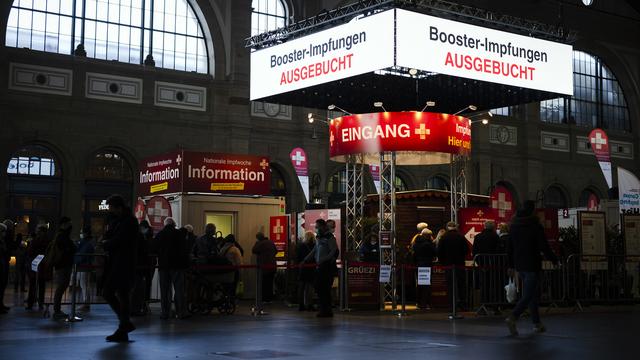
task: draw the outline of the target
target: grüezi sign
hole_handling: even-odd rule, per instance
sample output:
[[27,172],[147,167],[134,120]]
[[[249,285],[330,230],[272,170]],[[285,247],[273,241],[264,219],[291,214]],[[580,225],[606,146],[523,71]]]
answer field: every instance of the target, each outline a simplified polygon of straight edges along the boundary
[[393,66],[393,46],[394,10],[384,12],[360,19],[354,19],[349,23],[278,45],[252,52],[251,57],[251,80],[250,99],[253,100],[349,77]]
[[573,68],[572,47],[568,45],[462,23],[422,14],[398,9],[396,31],[397,51],[396,66],[412,68],[455,76],[509,85],[569,95],[573,95]]
[[139,179],[139,195],[143,196],[181,192],[215,193],[245,195],[268,195],[270,191],[270,175],[269,158],[260,156],[181,151],[164,155],[152,157],[143,161],[140,166]]

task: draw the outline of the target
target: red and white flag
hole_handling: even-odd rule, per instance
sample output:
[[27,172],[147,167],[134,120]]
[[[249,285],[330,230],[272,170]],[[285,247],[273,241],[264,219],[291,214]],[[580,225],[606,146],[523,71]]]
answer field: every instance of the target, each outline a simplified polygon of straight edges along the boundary
[[593,129],[589,135],[589,140],[593,151],[595,155],[603,173],[608,186],[608,188],[612,188],[612,174],[610,153],[609,140],[607,134],[601,129],[597,128]]
[[305,197],[308,203],[310,201],[309,192],[308,160],[305,152],[303,149],[298,147],[293,149],[290,154],[290,158],[303,190]]

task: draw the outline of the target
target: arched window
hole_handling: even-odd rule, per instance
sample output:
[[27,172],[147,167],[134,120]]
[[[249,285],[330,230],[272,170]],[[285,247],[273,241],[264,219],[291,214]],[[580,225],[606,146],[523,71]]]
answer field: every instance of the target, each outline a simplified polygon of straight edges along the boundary
[[132,182],[132,171],[127,161],[119,153],[112,151],[103,151],[95,154],[90,161],[86,169],[85,174],[86,179],[96,180],[121,181]]
[[410,189],[409,188],[405,180],[399,176],[396,175],[394,183],[396,191],[407,191]]
[[6,37],[6,46],[30,49],[71,55],[79,44],[83,44],[87,57],[108,60],[115,60],[128,63],[143,64],[146,55],[152,54],[156,66],[170,69],[208,73],[209,57],[202,27],[190,3],[186,0],[14,0],[9,16]]
[[558,186],[552,185],[547,188],[544,193],[544,208],[551,208],[562,209],[568,207],[568,202],[566,197],[562,189]]
[[589,189],[586,189],[581,192],[579,200],[578,206],[586,208],[590,211],[596,211],[598,208],[600,202],[600,198],[595,192]]
[[342,169],[331,176],[328,182],[327,187],[327,191],[331,194],[345,194],[346,192],[347,179],[346,174],[346,169]]
[[251,35],[253,36],[280,28],[287,25],[287,9],[282,0],[252,0],[252,20]]
[[449,189],[449,180],[442,176],[438,175],[431,177],[427,179],[425,186],[425,189],[442,190],[448,191]]
[[609,129],[631,131],[628,108],[621,88],[617,80],[609,68],[598,57],[579,51],[573,51],[574,69],[574,97],[547,100],[540,103],[540,117],[542,122],[559,123],[568,123],[588,127],[599,127]]
[[9,162],[7,169],[7,174],[12,175],[20,175],[43,176],[51,177],[60,176],[59,170],[53,154],[50,150],[43,146],[37,145],[33,145],[24,147],[14,153]]

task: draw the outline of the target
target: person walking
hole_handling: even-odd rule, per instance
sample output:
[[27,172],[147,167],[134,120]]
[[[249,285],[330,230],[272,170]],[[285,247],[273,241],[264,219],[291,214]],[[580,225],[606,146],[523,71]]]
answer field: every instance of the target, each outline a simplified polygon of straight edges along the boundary
[[[436,249],[433,240],[433,232],[427,228],[424,228],[419,236],[415,240],[412,248],[413,250],[413,260],[416,267],[432,267],[436,253]],[[431,310],[431,285],[417,285],[417,305],[419,309],[426,310]]]
[[205,226],[205,234],[196,240],[195,244],[191,252],[193,257],[198,264],[207,264],[210,258],[218,254],[217,247],[216,228],[215,224],[210,223]]
[[236,292],[237,286],[240,280],[240,270],[239,268],[242,264],[242,255],[239,248],[236,245],[237,242],[235,236],[232,234],[230,234],[225,237],[225,243],[220,251],[220,255],[225,257],[231,264],[231,265],[235,267],[234,272],[234,279],[233,283],[228,285],[227,291],[232,300],[235,301]]
[[189,258],[187,246],[186,234],[176,228],[176,224],[173,218],[169,217],[164,220],[164,228],[155,236],[155,247],[158,252],[158,265],[160,282],[161,300],[161,319],[168,319],[171,314],[171,295],[174,294],[175,312],[177,318],[183,319],[188,317],[186,305],[185,282],[185,274],[186,270],[189,266]]
[[90,283],[91,267],[93,264],[95,249],[94,240],[91,233],[91,227],[85,224],[80,235],[80,240],[78,244],[74,262],[75,262],[77,275],[76,282],[73,286],[78,286],[80,290],[80,299],[77,303],[81,304],[80,310],[85,312],[90,310],[91,294],[89,285]]
[[153,233],[149,223],[144,219],[139,226],[140,237],[138,235],[137,252],[137,264],[135,274],[135,282],[132,293],[131,304],[131,312],[132,316],[144,316],[148,311],[147,302],[150,297],[152,277],[155,271],[155,257],[150,256],[150,250],[153,239],[152,237]]
[[316,230],[316,243],[314,248],[305,260],[305,263],[315,258],[316,268],[316,290],[319,302],[319,311],[316,317],[333,317],[331,294],[331,289],[334,278],[337,272],[336,259],[336,254],[338,250],[336,239],[327,225],[326,221],[322,219],[318,219],[315,224]]
[[[39,310],[44,310],[44,298],[47,281],[50,280],[50,273],[42,263],[41,263],[37,271],[32,271],[30,267],[28,272],[29,286],[27,301],[25,309],[29,311],[33,309],[33,306],[37,299]],[[50,241],[48,234],[48,228],[46,224],[39,224],[36,228],[36,232],[34,237],[27,247],[26,256],[28,267],[38,255],[44,255],[49,245]]]
[[[464,284],[462,280],[464,276],[465,257],[468,252],[468,245],[466,240],[463,235],[459,233],[457,224],[454,222],[448,222],[446,225],[446,232],[440,240],[437,251],[440,264],[445,267],[445,275],[448,291],[447,291],[449,303],[458,307],[464,308],[466,306],[461,299],[464,299]],[[453,297],[454,291],[455,286],[455,300]]]
[[[54,280],[56,288],[54,295],[54,311],[53,318],[58,320],[65,319],[69,316],[61,310],[61,304],[62,298],[69,285],[74,261],[74,256],[76,251],[76,247],[70,236],[72,229],[72,223],[70,218],[66,217],[62,217],[59,223],[59,228],[53,241],[49,246],[50,248],[54,247],[57,249],[48,249],[45,259],[49,266],[53,266],[54,270]],[[55,254],[51,260],[46,260],[47,256],[51,256],[51,254]]]
[[542,267],[542,254],[557,267],[558,259],[551,249],[544,233],[544,229],[538,218],[534,213],[535,207],[535,202],[528,200],[523,203],[523,207],[518,210],[510,226],[510,233],[511,239],[507,244],[508,265],[510,276],[516,270],[523,284],[522,296],[514,308],[510,316],[505,320],[510,333],[514,336],[518,334],[517,321],[527,307],[529,311],[534,327],[534,332],[539,333],[545,332],[547,328],[541,323],[538,304],[540,293],[540,274]]
[[261,232],[256,233],[256,242],[252,248],[252,252],[256,257],[256,265],[261,268],[262,300],[265,303],[270,303],[273,299],[274,295],[273,290],[273,284],[276,271],[276,259],[277,249],[274,243]]
[[306,264],[305,260],[315,246],[316,237],[315,233],[311,231],[305,232],[303,240],[299,242],[296,248],[296,262],[300,267],[298,273],[298,287],[299,311],[312,310],[313,308],[312,291],[315,278],[315,271],[311,266],[311,264]]
[[117,316],[119,320],[119,326],[112,335],[105,337],[108,342],[129,342],[128,334],[136,329],[130,318],[130,298],[131,290],[134,285],[137,255],[137,247],[139,236],[138,223],[131,210],[126,204],[124,198],[119,195],[112,195],[107,200],[110,213],[110,217],[102,243],[103,249],[109,255],[105,264],[103,287],[103,297]]

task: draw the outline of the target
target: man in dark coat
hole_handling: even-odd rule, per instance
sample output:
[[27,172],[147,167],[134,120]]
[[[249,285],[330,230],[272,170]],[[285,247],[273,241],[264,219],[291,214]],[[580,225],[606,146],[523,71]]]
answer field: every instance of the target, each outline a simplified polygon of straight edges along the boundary
[[[412,249],[414,264],[418,267],[431,267],[436,256],[436,249],[433,240],[433,232],[427,228],[424,228],[419,236],[414,239]],[[430,285],[417,285],[417,304],[419,309],[429,310],[431,306],[431,289]]]
[[[484,229],[478,234],[474,238],[473,248],[472,253],[476,262],[479,267],[478,271],[474,273],[475,288],[480,289],[481,295],[481,302],[484,304],[490,302],[496,302],[498,299],[492,299],[492,296],[497,296],[497,292],[494,291],[497,286],[495,281],[499,274],[496,269],[500,266],[499,262],[504,258],[497,257],[499,238],[495,228],[495,222],[491,221],[486,221],[484,225]],[[494,289],[490,289],[492,284]],[[500,287],[503,285],[500,282]]]
[[528,306],[534,328],[534,332],[543,333],[546,329],[541,322],[538,307],[540,274],[542,267],[542,254],[557,266],[558,262],[556,255],[553,253],[545,236],[543,227],[534,213],[535,205],[534,201],[528,200],[523,203],[523,207],[519,210],[514,218],[510,227],[511,240],[507,245],[507,250],[510,273],[513,273],[513,269],[517,270],[519,276],[523,284],[523,290],[521,298],[506,321],[509,330],[512,335],[518,335],[516,321]]
[[173,290],[174,296],[176,316],[181,319],[188,317],[186,306],[185,289],[185,273],[189,266],[189,252],[187,245],[186,232],[177,229],[175,221],[171,218],[167,218],[164,222],[165,226],[156,236],[155,241],[155,247],[158,253],[158,264],[161,294],[161,319],[168,319],[171,311],[171,295]]
[[262,276],[261,280],[262,288],[262,302],[270,303],[273,299],[273,283],[276,272],[276,258],[277,250],[274,243],[266,237],[263,233],[260,232],[256,234],[256,242],[252,249],[252,253],[256,255],[256,264],[261,267],[261,272]]
[[126,206],[124,198],[118,195],[112,195],[107,201],[111,214],[103,240],[103,248],[109,256],[105,265],[103,296],[119,319],[119,328],[105,340],[112,342],[128,342],[128,333],[136,329],[130,320],[130,298],[131,290],[134,285],[137,255],[137,248],[139,241],[138,223],[130,208]]
[[67,314],[61,311],[61,302],[64,294],[69,285],[73,266],[76,247],[70,236],[72,229],[72,223],[70,218],[66,217],[62,217],[60,221],[58,230],[52,245],[56,247],[60,255],[56,263],[49,264],[55,268],[55,277],[54,277],[56,288],[54,295],[54,319],[63,319],[67,318]]
[[457,224],[454,222],[448,222],[446,226],[447,232],[442,237],[438,245],[438,257],[440,264],[446,267],[445,271],[445,275],[447,282],[449,303],[453,304],[454,300],[453,296],[454,290],[454,283],[456,293],[455,302],[456,306],[464,307],[460,300],[464,298],[464,291],[465,285],[462,280],[464,279],[464,270],[466,254],[468,253],[468,246],[467,241],[464,236],[459,233]]

